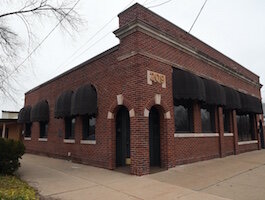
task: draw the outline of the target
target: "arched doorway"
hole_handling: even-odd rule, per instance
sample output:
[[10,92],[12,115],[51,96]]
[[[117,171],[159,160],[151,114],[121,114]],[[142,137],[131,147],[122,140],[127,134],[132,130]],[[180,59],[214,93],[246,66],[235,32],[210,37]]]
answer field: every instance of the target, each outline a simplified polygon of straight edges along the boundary
[[127,165],[126,164],[126,159],[129,160],[130,158],[130,122],[129,113],[127,108],[123,106],[121,106],[118,111],[116,117],[116,167],[123,166]]
[[161,166],[160,151],[160,115],[158,110],[154,107],[152,107],[149,114],[149,150],[150,166]]

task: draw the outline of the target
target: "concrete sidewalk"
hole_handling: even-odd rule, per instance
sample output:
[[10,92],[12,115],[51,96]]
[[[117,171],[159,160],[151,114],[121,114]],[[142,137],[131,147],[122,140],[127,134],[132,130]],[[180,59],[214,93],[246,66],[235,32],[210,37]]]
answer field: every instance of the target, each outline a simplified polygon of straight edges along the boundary
[[153,177],[149,176],[138,177],[114,171],[78,164],[72,163],[68,161],[27,154],[25,154],[21,162],[22,166],[18,172],[21,178],[26,181],[31,185],[39,190],[40,194],[46,198],[63,199],[82,199],[86,200],[101,199],[113,199],[117,200],[136,199],[150,199],[154,200],[159,199],[179,199],[183,200],[200,199],[208,200],[219,199],[225,199],[213,195],[188,189],[166,182],[157,180]]
[[18,172],[22,179],[26,180],[29,184],[38,189],[41,195],[47,198],[62,199],[126,199],[179,199],[183,200],[200,199],[206,200],[209,199],[233,199],[254,200],[265,199],[265,151],[261,150],[228,157],[220,159],[215,159],[176,167],[169,170],[141,177],[138,177],[114,171],[73,163],[68,161],[27,154],[23,156],[22,165]]
[[265,150],[260,150],[246,153],[234,156],[231,156],[219,159],[215,159],[176,167],[160,173],[149,175],[148,178],[191,189],[195,191],[200,191],[226,198],[242,200],[265,200]]

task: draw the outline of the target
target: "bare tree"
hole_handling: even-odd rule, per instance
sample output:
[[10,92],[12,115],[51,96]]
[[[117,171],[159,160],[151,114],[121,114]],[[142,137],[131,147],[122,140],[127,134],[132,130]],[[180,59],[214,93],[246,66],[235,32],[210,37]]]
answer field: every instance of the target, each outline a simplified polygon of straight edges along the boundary
[[[5,7],[2,11],[0,7],[0,95],[11,98],[15,101],[15,99],[12,94],[12,90],[16,89],[10,84],[16,80],[14,77],[24,65],[25,59],[23,61],[19,56],[19,52],[26,47],[29,55],[35,51],[32,44],[37,40],[37,36],[32,29],[32,27],[36,21],[46,20],[52,21],[55,25],[54,29],[59,26],[70,35],[74,35],[71,33],[77,32],[78,28],[83,24],[83,21],[77,12],[75,7],[79,2],[79,0],[72,1],[70,0],[22,0],[18,1],[10,0],[1,0],[1,7]],[[9,21],[15,19],[15,18],[22,21],[26,31],[27,38],[20,37],[20,33],[16,32],[14,27],[10,26]]]

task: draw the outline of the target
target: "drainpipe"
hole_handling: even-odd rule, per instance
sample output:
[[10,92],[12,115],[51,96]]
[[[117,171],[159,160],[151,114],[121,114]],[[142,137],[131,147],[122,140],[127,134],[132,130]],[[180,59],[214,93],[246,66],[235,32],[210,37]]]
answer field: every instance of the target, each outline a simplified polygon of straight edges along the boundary
[[6,125],[7,124],[3,123],[2,136],[2,138],[5,138],[5,133]]

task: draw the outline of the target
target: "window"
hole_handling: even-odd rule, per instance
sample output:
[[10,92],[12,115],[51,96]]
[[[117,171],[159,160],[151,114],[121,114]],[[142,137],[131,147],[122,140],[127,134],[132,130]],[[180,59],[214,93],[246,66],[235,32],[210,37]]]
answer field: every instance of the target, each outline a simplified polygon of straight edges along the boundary
[[65,118],[65,139],[74,139],[75,135],[74,137],[75,133],[75,123],[76,119],[74,118]]
[[231,131],[230,126],[230,111],[228,110],[224,110],[223,115],[224,128],[224,132],[227,133],[231,132],[230,129]]
[[250,140],[255,139],[254,136],[254,119],[253,115],[247,114],[238,114],[237,117],[238,136],[238,141],[248,141]]
[[40,128],[40,138],[47,138],[48,124],[48,122],[42,121],[43,122],[39,122]]
[[26,123],[25,126],[25,133],[24,131],[25,137],[31,137],[31,129],[32,123]]
[[193,132],[193,115],[192,102],[186,101],[187,102],[181,101],[175,101],[174,104],[174,110],[175,128],[175,132]]
[[83,140],[95,140],[95,132],[96,118],[93,116],[84,115],[83,118]]
[[202,132],[208,133],[212,133],[216,132],[215,127],[215,112],[214,107],[212,107],[208,105],[202,105],[201,108],[201,120],[202,128]]

